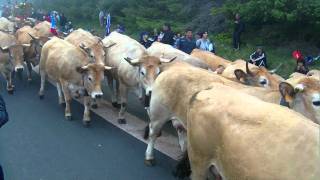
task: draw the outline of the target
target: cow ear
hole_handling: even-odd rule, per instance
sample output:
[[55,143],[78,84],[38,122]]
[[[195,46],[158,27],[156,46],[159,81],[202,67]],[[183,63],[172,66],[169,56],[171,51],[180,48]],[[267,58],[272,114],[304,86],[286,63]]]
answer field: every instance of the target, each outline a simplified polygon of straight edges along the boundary
[[292,102],[295,95],[296,94],[294,89],[293,86],[286,82],[281,82],[279,85],[279,90],[282,97],[285,101],[289,103]]
[[82,74],[87,72],[88,71],[88,67],[87,66],[83,66],[81,67],[77,67],[76,70],[78,73]]
[[[221,65],[219,65],[217,69],[214,71],[218,74],[222,74],[225,69],[225,67]],[[235,74],[237,77],[236,73],[235,71]]]
[[236,69],[234,72],[234,73],[236,77],[239,81],[245,81],[246,80],[248,76],[244,71],[240,69]]
[[0,47],[0,51],[3,53],[8,53],[9,51],[9,47]]

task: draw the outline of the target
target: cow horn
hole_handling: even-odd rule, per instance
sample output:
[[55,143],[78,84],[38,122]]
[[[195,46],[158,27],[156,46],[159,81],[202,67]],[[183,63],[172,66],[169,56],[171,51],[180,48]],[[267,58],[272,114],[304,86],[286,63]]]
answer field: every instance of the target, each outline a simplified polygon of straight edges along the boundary
[[127,57],[128,58],[124,58],[130,65],[134,66],[138,64],[139,64],[139,59],[134,59]]
[[104,66],[105,70],[110,70],[114,68],[109,66]]
[[250,75],[252,75],[252,73],[249,68],[249,63],[250,62],[246,61],[246,73]]
[[269,73],[273,74],[276,73],[283,64],[284,63],[280,63],[276,68],[269,71]]
[[[115,45],[117,44],[115,43],[112,44],[108,46],[103,46],[107,49],[110,48]],[[102,41],[101,40],[101,42],[102,42]]]
[[29,33],[28,34],[33,40],[37,40],[38,39]]
[[28,44],[21,44],[21,46],[26,47],[30,47],[32,45]]
[[160,58],[161,63],[169,63],[175,60],[177,57],[175,57],[170,59]]
[[303,84],[297,84],[294,89],[294,90],[297,94],[299,92],[303,92],[305,87],[304,86]]

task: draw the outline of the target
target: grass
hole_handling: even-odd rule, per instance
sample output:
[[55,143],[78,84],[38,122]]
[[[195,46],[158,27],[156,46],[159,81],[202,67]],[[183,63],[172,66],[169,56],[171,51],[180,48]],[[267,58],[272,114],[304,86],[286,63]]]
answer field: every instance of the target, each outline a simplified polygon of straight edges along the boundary
[[[316,48],[312,48],[308,47],[307,48],[308,44],[292,42],[285,46],[275,46],[267,45],[263,46],[264,49],[267,55],[267,62],[270,69],[276,68],[281,62],[282,64],[281,68],[276,73],[287,79],[291,73],[292,74],[294,69],[296,65],[296,61],[292,57],[292,52],[296,49],[301,49],[303,53],[306,52],[310,53],[313,52],[313,55],[318,55],[315,53],[319,53]],[[214,41],[216,46],[216,51],[217,55],[224,57],[224,58],[232,61],[240,59],[248,60],[250,55],[255,51],[256,47],[255,43],[251,40],[247,40],[247,41],[241,45],[241,49],[236,51],[232,48],[231,44],[231,39],[225,34],[220,34],[212,37]],[[316,63],[309,67],[309,69],[320,69],[320,62],[316,62]]]

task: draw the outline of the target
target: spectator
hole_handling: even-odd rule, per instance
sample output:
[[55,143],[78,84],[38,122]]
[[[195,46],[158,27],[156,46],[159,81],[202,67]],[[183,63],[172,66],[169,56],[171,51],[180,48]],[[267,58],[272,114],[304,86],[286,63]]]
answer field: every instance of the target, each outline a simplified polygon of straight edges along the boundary
[[60,17],[60,26],[63,32],[64,32],[66,28],[65,27],[67,23],[67,19],[64,14],[63,12]]
[[306,61],[297,61],[297,64],[294,70],[294,72],[297,72],[302,74],[306,74],[310,71],[309,70],[305,62]]
[[124,34],[125,30],[125,27],[122,25],[118,24],[117,27],[116,31],[119,33]]
[[149,48],[153,42],[150,38],[149,40],[149,36],[147,32],[143,32],[141,35],[140,40],[140,42],[145,48]]
[[103,10],[100,10],[99,14],[99,18],[100,26],[103,27],[104,27],[104,22],[105,14]]
[[193,51],[192,50],[196,48],[196,43],[193,38],[192,30],[188,29],[186,31],[185,37],[180,39],[177,44],[177,48],[188,54],[189,54]]
[[255,65],[260,67],[261,66],[268,68],[267,67],[267,59],[266,54],[263,50],[262,47],[258,47],[256,51],[250,55],[250,58],[249,63],[251,63]]
[[158,38],[159,34],[157,28],[154,28],[152,38],[151,36],[152,40],[153,41],[158,41]]
[[[7,111],[6,110],[6,106],[4,101],[1,95],[0,96],[0,128],[9,120]],[[1,164],[0,167],[0,180],[3,180],[4,178],[3,170],[2,169]]]
[[180,40],[182,38],[180,33],[177,33],[174,38],[175,43],[174,41],[174,47],[177,48],[178,43]]
[[50,26],[51,29],[50,30],[53,35],[57,36],[58,35],[57,31],[56,27],[57,29],[56,25],[57,21],[56,20],[56,16],[54,12],[52,12],[50,17],[51,27]]
[[164,24],[163,27],[163,36],[160,41],[161,42],[165,44],[168,44],[173,46],[174,44],[174,34],[171,30],[171,28],[169,24]]
[[240,38],[241,34],[244,30],[244,24],[240,18],[240,15],[237,13],[235,16],[235,26],[233,34],[233,46],[235,50],[239,50],[240,48]]
[[215,53],[215,49],[213,43],[212,44],[208,38],[208,33],[206,32],[203,33],[200,33],[200,37],[202,37],[196,41],[196,44],[197,48],[205,51],[209,51]]

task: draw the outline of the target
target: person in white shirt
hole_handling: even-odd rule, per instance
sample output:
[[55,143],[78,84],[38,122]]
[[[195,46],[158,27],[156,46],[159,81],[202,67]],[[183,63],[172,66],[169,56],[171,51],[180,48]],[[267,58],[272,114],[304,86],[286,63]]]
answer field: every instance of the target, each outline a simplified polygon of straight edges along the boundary
[[209,33],[205,32],[200,34],[201,38],[196,41],[196,46],[197,48],[205,51],[209,51],[215,53],[215,50],[214,45],[208,38],[208,34]]

